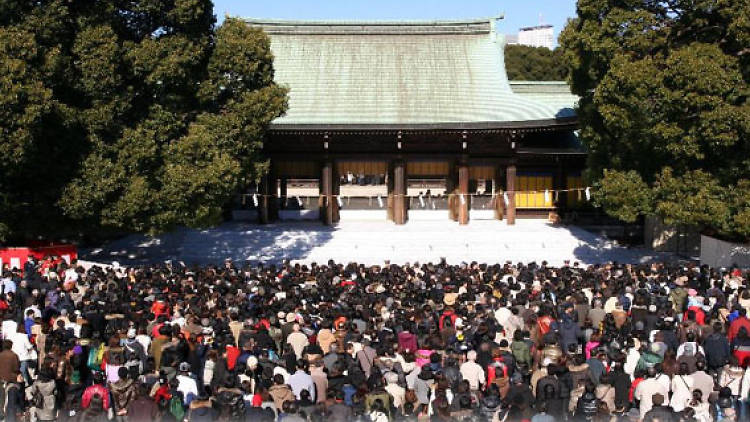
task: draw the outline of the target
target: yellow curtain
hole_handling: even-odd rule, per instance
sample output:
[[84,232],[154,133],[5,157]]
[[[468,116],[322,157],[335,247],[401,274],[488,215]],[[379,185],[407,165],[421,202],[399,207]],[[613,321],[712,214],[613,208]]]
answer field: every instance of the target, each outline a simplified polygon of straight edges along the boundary
[[[554,196],[553,193],[553,179],[552,175],[544,174],[519,174],[516,179],[517,190],[516,197],[516,208],[552,208]],[[548,201],[545,201],[544,191],[549,189]]]

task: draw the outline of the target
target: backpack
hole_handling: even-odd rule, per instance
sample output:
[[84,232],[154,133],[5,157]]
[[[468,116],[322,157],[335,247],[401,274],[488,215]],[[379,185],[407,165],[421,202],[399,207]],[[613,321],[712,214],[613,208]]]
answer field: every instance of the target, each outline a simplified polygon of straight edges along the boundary
[[579,404],[578,409],[583,417],[587,420],[592,419],[597,413],[599,409],[599,400],[594,396],[589,397],[588,395],[585,395],[579,399]]
[[245,412],[245,403],[242,396],[231,392],[226,391],[220,393],[217,397],[221,410],[222,416],[228,419],[236,420],[242,417]]
[[543,377],[537,382],[536,392],[538,400],[540,398],[546,401],[546,400],[557,399],[560,392],[560,383],[558,379],[553,376],[548,375]]
[[171,415],[178,421],[182,421],[184,418],[186,412],[181,399],[178,395],[173,395],[169,402],[168,408]]
[[40,410],[54,410],[56,407],[56,400],[55,400],[57,389],[55,385],[50,395],[44,395],[41,391],[39,387],[36,388],[32,398],[32,403],[34,407]]
[[101,370],[101,366],[103,358],[104,352],[105,347],[103,343],[100,343],[98,347],[90,347],[87,361],[87,365],[89,369],[96,371]]

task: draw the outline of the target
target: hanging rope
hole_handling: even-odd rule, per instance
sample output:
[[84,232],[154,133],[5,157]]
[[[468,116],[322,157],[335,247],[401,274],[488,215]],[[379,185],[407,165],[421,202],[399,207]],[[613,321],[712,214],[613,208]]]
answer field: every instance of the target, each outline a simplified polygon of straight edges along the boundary
[[[498,199],[501,195],[506,206],[509,204],[510,195],[535,195],[539,194],[543,195],[545,202],[549,202],[553,198],[558,201],[560,193],[576,192],[579,201],[585,197],[586,201],[591,201],[592,187],[579,187],[581,188],[562,189],[550,190],[552,189],[538,190],[511,190],[494,193],[481,194],[477,193],[445,193],[441,195],[431,195],[426,198],[424,194],[413,195],[403,194],[389,194],[388,197],[396,198],[401,197],[418,200],[421,207],[424,208],[428,205],[426,201],[428,198],[433,207],[435,198],[443,198],[458,197],[461,204],[466,204],[467,197],[489,198],[494,201]],[[338,194],[330,195],[321,194],[316,196],[293,196],[300,207],[304,204],[309,206],[311,198],[326,198],[330,196],[336,200],[339,206],[344,206],[343,198],[348,206],[351,202],[351,196]],[[241,203],[245,205],[249,196],[255,207],[259,206],[260,198],[283,198],[277,195],[269,194],[252,193],[248,194],[240,194]],[[368,199],[368,205],[372,206],[373,199],[377,200],[380,207],[383,208],[383,196],[380,194],[374,196],[362,195]]]

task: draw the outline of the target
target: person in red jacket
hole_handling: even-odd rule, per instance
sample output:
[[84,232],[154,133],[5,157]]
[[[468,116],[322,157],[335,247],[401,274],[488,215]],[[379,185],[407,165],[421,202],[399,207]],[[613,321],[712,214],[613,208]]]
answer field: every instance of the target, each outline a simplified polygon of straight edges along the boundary
[[232,342],[226,345],[226,356],[227,368],[230,370],[234,370],[237,360],[241,354],[241,350],[235,346]]
[[706,325],[705,320],[705,313],[700,306],[690,306],[686,311],[683,316],[683,320],[685,321],[689,320],[689,312],[692,311],[695,316],[694,320],[698,325],[702,326]]
[[745,327],[746,331],[750,333],[750,319],[747,318],[746,314],[747,312],[745,308],[738,309],[739,317],[734,320],[730,325],[727,335],[729,341],[732,342],[735,338],[739,332],[740,328]]
[[750,364],[750,336],[747,330],[743,327],[741,327],[737,335],[731,344],[732,353],[734,357],[736,357],[738,361],[743,368],[747,368]]
[[537,327],[539,331],[539,336],[540,338],[546,334],[551,330],[552,326],[555,322],[555,319],[549,315],[548,311],[544,309],[540,309],[539,314],[537,321]]
[[439,329],[441,330],[445,329],[446,319],[450,322],[450,326],[453,327],[455,326],[455,322],[458,317],[455,313],[451,308],[447,308],[440,317],[439,320]]
[[82,408],[85,409],[89,407],[91,400],[94,396],[99,396],[102,401],[104,410],[108,410],[110,405],[110,396],[109,391],[105,386],[104,374],[98,371],[94,373],[94,384],[86,388],[83,393],[81,403]]
[[169,305],[165,300],[161,299],[157,299],[152,305],[150,311],[157,317],[162,315],[169,316]]

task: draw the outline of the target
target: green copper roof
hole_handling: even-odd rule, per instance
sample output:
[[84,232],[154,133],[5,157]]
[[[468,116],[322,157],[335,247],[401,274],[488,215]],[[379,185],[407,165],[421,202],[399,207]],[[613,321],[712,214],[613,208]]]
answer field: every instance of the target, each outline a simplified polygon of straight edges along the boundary
[[576,107],[579,98],[571,92],[570,87],[566,81],[510,81],[509,83],[511,88],[514,93],[523,97],[552,106],[561,110],[567,109],[572,110]]
[[495,31],[496,18],[460,21],[406,22],[309,22],[247,19],[250,25],[263,28],[269,35],[275,59],[275,80],[291,88],[287,114],[273,121],[276,127],[299,125],[400,125],[486,122],[497,122],[500,127],[516,122],[551,121],[575,117],[568,103],[548,102],[543,98],[515,94],[507,80],[504,63],[504,37]]

